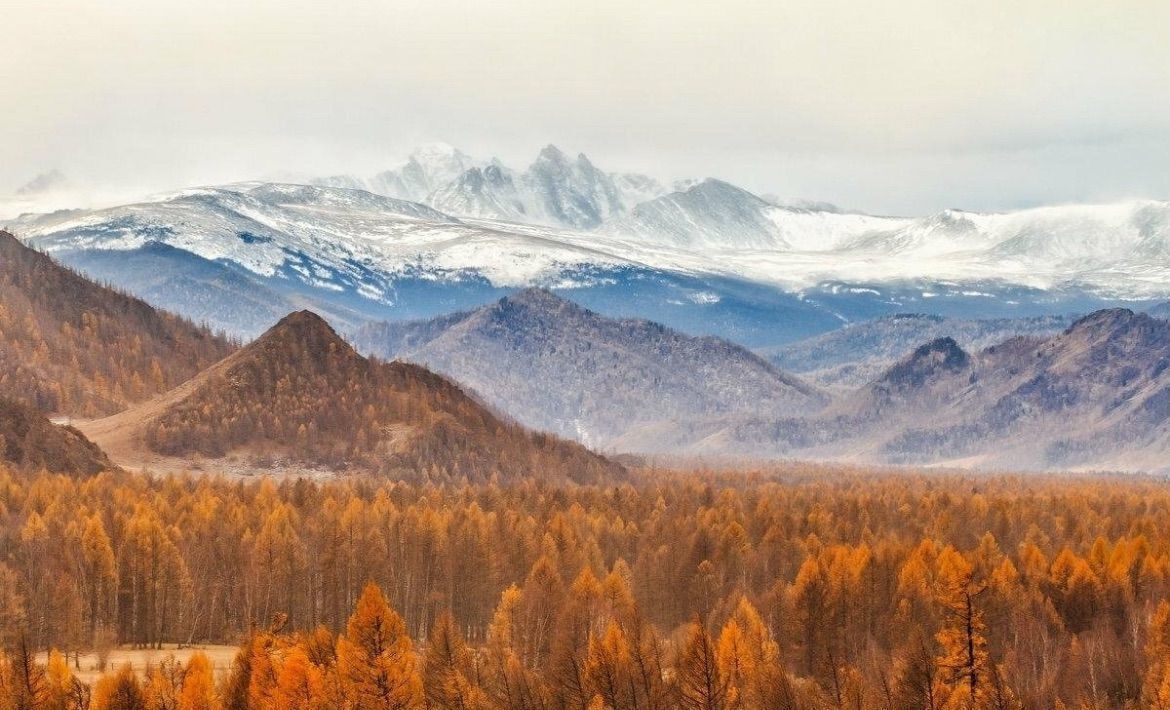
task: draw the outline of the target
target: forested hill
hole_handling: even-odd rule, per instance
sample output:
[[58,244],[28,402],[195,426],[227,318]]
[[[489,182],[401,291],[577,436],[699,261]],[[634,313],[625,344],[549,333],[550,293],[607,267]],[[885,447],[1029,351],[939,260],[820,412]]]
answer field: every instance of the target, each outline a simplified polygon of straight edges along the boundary
[[62,266],[48,256],[27,247],[10,234],[0,231],[0,395],[24,401],[44,412],[88,416],[110,414],[172,388],[229,354],[235,348],[230,342],[179,317],[155,309],[144,302],[95,283]]
[[115,468],[107,456],[74,427],[55,425],[29,405],[6,399],[0,399],[0,460],[15,470],[26,472],[43,470],[75,476],[85,476]]
[[494,476],[593,481],[621,474],[623,469],[577,444],[534,432],[503,420],[447,380],[419,366],[397,362],[388,363],[359,356],[319,315],[303,311],[288,315],[261,337],[179,388],[152,402],[92,425],[98,441],[139,442],[155,454],[178,457],[238,455],[271,458],[333,468],[360,469],[398,477],[489,479]]

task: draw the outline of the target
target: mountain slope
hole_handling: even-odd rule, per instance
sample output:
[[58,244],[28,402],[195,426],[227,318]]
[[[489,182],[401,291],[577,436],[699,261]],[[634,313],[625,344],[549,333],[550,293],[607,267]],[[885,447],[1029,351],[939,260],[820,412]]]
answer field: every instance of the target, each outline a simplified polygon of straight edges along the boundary
[[613,174],[599,170],[583,153],[572,159],[555,146],[549,145],[542,149],[533,163],[525,170],[511,169],[498,160],[478,161],[450,146],[433,144],[417,149],[402,166],[381,173],[369,179],[345,175],[314,179],[311,184],[324,187],[360,189],[391,197],[428,204],[446,213],[462,217],[504,220],[577,229],[591,229],[638,203],[664,194],[665,190],[653,179],[643,175],[627,173]]
[[70,426],[55,425],[29,405],[7,399],[0,399],[0,461],[17,471],[46,471],[77,476],[87,476],[115,468],[104,453],[78,430]]
[[674,436],[677,441],[689,435],[692,450],[849,459],[904,464],[948,464],[1021,469],[1092,468],[1170,472],[1170,323],[1124,309],[1110,309],[1089,314],[1052,337],[1018,336],[971,354],[950,338],[940,338],[919,347],[871,383],[809,419],[748,419],[711,423]]
[[425,145],[414,151],[403,166],[379,173],[363,186],[373,192],[414,202],[424,202],[434,191],[443,187],[471,168],[480,166],[479,162],[459,150],[448,145],[436,143]]
[[1077,321],[1062,333],[1046,339],[1018,338],[984,350],[967,362],[938,374],[934,390],[944,393],[934,406],[923,406],[920,387],[911,407],[917,411],[912,427],[883,444],[883,453],[894,460],[918,460],[923,457],[976,455],[1004,465],[1041,466],[1111,466],[1165,454],[1167,428],[1170,424],[1170,324],[1123,308],[1096,312]]
[[843,236],[885,228],[902,221],[858,214],[777,206],[747,191],[720,180],[707,179],[684,190],[665,195],[638,205],[627,214],[607,224],[605,230],[613,234],[634,236],[651,243],[690,249],[733,249],[787,251],[823,251],[837,246]]
[[503,421],[441,377],[413,364],[363,359],[319,317],[304,310],[287,316],[260,338],[177,389],[128,412],[86,424],[84,430],[116,456],[146,458],[153,455],[187,458],[192,456],[269,458],[311,466],[377,472],[398,477],[475,478],[537,476],[582,481],[620,474],[619,468],[576,444],[529,432]]
[[[419,318],[480,306],[520,287],[539,286],[572,292],[574,299],[609,315],[648,318],[688,332],[717,335],[754,347],[780,344],[831,330],[842,324],[902,312],[922,312],[972,319],[1084,312],[1119,305],[1147,307],[1170,297],[1170,204],[1154,202],[1062,206],[998,215],[949,212],[921,219],[878,217],[812,207],[779,207],[727,184],[708,181],[608,218],[598,229],[585,230],[500,220],[502,216],[539,223],[549,200],[537,200],[521,178],[492,165],[464,170],[471,194],[444,195],[453,204],[492,218],[455,218],[428,206],[347,189],[253,183],[196,189],[116,208],[22,216],[11,225],[20,238],[58,258],[194,319],[207,319],[245,338],[255,337],[278,313],[309,307],[348,331],[368,320]],[[580,216],[608,214],[597,200],[611,193],[601,177],[580,182],[551,180],[561,197],[553,201]],[[575,163],[561,154],[552,173],[576,175]],[[157,263],[177,285],[173,292],[153,276]],[[234,298],[250,306],[230,309]]]
[[89,416],[111,413],[173,387],[229,353],[234,348],[229,342],[170,314],[160,312],[143,302],[94,283],[55,262],[50,257],[26,247],[13,236],[0,231],[0,396],[20,399],[45,412]]
[[528,289],[473,311],[420,322],[386,323],[368,326],[357,332],[354,340],[361,351],[415,361],[470,387],[495,406],[525,424],[603,446],[632,429],[661,421],[753,412],[813,413],[826,403],[823,394],[779,370],[743,348],[715,338],[688,336],[648,321],[606,318],[544,290]]
[[762,354],[779,367],[824,386],[859,387],[877,378],[903,356],[909,343],[923,343],[942,337],[951,337],[964,349],[976,352],[1017,335],[1052,335],[1068,327],[1072,319],[1061,316],[972,320],[921,314],[898,314],[847,325],[843,328],[781,347],[763,350]]

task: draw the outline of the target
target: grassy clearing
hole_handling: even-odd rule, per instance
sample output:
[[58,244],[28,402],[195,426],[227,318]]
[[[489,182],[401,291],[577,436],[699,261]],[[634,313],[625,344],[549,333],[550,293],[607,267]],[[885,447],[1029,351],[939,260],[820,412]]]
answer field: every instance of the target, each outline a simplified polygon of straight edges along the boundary
[[[203,652],[211,662],[217,679],[228,673],[238,647],[225,645],[189,646],[164,645],[163,649],[146,649],[123,647],[111,649],[107,656],[106,669],[115,669],[128,663],[135,672],[142,676],[150,665],[156,664],[169,657],[173,657],[181,663],[186,664],[191,655],[197,652]],[[91,683],[101,675],[99,655],[95,652],[82,652],[75,667],[73,655],[69,657],[70,666],[78,679],[86,683]],[[44,665],[47,659],[47,653],[40,653],[37,660]]]

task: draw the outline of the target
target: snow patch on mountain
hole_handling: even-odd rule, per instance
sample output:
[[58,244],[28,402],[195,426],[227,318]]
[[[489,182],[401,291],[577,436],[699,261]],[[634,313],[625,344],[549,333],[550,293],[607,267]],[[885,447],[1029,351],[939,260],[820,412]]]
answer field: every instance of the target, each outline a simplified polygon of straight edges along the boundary
[[903,221],[869,215],[780,206],[721,180],[707,179],[682,191],[677,191],[636,206],[626,215],[605,226],[605,231],[612,234],[633,236],[645,241],[681,248],[794,251],[825,251],[837,247],[844,238],[901,225]]

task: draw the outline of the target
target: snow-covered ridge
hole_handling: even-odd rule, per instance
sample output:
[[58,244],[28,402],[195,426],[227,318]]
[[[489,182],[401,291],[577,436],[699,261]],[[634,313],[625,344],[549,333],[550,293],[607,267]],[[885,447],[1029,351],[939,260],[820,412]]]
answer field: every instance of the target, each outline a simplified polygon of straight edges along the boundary
[[[638,205],[589,231],[515,222],[495,213],[488,219],[452,216],[427,205],[351,189],[268,183],[247,183],[192,189],[118,207],[24,216],[9,227],[27,242],[50,251],[133,249],[158,241],[214,261],[230,261],[263,276],[291,273],[319,284],[335,282],[339,273],[354,279],[388,281],[405,272],[443,278],[474,273],[499,286],[545,285],[574,268],[627,265],[685,273],[726,275],[797,291],[826,281],[869,284],[911,280],[958,282],[993,281],[1043,288],[1069,283],[1127,297],[1170,296],[1170,203],[1152,201],[1046,207],[999,214],[983,214],[949,210],[921,218],[883,217],[836,211],[780,207],[726,183],[710,180]],[[506,178],[490,166],[470,172],[483,180]],[[549,156],[555,166],[575,165],[561,157]]]
[[554,145],[546,146],[526,170],[511,169],[497,159],[478,160],[446,144],[431,144],[417,149],[404,163],[368,178],[350,175],[329,176],[312,181],[314,185],[365,190],[392,197],[425,203],[445,212],[461,216],[506,220],[576,229],[592,228],[644,201],[665,194],[665,189],[652,178],[643,175],[623,173],[607,173],[595,167],[583,153],[572,159]]
[[906,220],[830,210],[780,206],[733,185],[716,179],[707,179],[688,187],[637,205],[627,214],[605,225],[604,230],[610,234],[634,236],[642,240],[680,248],[776,250],[785,251],[824,251],[836,248],[855,235],[897,228],[911,222]]
[[259,276],[300,279],[316,287],[343,288],[363,280],[365,297],[388,298],[385,286],[398,274],[426,272],[434,278],[457,277],[470,272],[502,285],[521,286],[568,265],[621,263],[622,258],[592,249],[583,239],[556,239],[552,233],[529,234],[486,223],[471,225],[421,204],[386,197],[359,190],[273,183],[245,183],[185,190],[149,201],[105,209],[65,211],[21,217],[10,228],[28,243],[47,251],[133,250],[159,242],[213,261],[234,263]]

